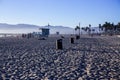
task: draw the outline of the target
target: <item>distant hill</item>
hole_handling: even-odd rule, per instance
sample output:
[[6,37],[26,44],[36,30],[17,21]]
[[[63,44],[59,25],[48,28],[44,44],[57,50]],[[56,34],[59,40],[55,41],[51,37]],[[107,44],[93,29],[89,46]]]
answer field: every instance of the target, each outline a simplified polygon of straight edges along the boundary
[[50,33],[52,34],[56,34],[54,33],[59,32],[61,34],[73,34],[74,29],[69,27],[59,26],[40,26],[44,28],[45,27],[49,28],[50,29]]
[[[74,32],[74,28],[67,27],[63,26],[51,26],[53,25],[47,26],[40,26],[28,24],[19,24],[13,25],[4,23],[0,23],[0,33],[24,33],[37,32],[39,31],[39,28],[49,28],[50,30],[50,34],[55,34],[56,32],[60,32],[60,34],[73,34]],[[92,29],[95,29],[95,32],[99,32],[99,28],[97,27],[92,27]],[[81,34],[86,34],[86,32],[84,31],[80,31],[83,33]]]
[[27,24],[21,24],[13,25],[4,23],[0,23],[0,29],[21,29],[34,28],[38,28],[39,26]]
[[50,29],[50,33],[53,34],[57,33],[55,32],[60,32],[60,34],[72,34],[74,29],[69,27],[59,26],[48,26],[50,27],[46,26],[40,26],[28,24],[19,24],[13,25],[4,23],[0,23],[0,33],[27,33],[37,31],[39,31],[39,28],[49,28]]

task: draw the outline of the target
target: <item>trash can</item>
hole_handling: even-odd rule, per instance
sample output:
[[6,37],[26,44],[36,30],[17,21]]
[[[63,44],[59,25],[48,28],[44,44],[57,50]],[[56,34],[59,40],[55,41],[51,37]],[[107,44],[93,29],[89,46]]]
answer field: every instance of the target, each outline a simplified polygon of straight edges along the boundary
[[56,42],[56,49],[63,49],[62,40],[63,39],[58,39]]
[[74,38],[72,36],[71,41],[71,43],[74,44]]
[[80,39],[80,36],[78,35],[76,35],[76,39]]

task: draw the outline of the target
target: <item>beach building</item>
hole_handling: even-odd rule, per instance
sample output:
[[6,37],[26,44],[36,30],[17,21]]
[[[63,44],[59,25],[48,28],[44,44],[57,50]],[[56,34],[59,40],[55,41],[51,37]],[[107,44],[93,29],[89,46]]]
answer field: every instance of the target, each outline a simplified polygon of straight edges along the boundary
[[49,28],[39,28],[40,32],[41,32],[41,36],[43,36],[48,37],[49,33],[50,35]]

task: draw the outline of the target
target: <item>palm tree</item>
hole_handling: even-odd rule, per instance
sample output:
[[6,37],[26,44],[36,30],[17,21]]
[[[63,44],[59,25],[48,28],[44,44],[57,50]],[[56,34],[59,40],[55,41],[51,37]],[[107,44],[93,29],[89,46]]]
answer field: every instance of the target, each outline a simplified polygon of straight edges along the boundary
[[117,25],[117,28],[119,32],[120,30],[120,21]]
[[120,21],[116,26],[118,34],[120,34]]
[[114,27],[114,23],[111,24],[110,22],[105,22],[105,24],[103,24],[103,26],[106,32],[107,31],[113,31]]
[[86,27],[82,27],[81,30],[86,31]]
[[99,31],[101,31],[102,30],[103,32],[103,29],[100,23],[99,25]]
[[89,36],[91,33],[91,24],[89,24]]
[[79,30],[79,36],[80,34],[80,28],[81,27],[77,26],[75,27],[75,31]]

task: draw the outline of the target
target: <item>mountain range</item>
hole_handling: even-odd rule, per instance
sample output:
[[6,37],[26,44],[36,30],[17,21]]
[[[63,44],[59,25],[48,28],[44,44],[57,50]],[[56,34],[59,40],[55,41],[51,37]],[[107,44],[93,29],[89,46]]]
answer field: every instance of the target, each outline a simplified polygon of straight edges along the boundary
[[[11,25],[13,24],[0,23],[0,33],[26,33],[39,32],[39,28],[49,28],[50,30],[50,34],[56,34],[56,32],[59,32],[61,34],[71,34],[75,33],[75,32],[74,28],[62,26],[53,26],[51,25],[47,26],[49,25],[45,26],[40,26],[29,24],[21,24]],[[99,28],[97,27],[92,27],[93,30],[94,28],[96,32],[99,32]],[[82,33],[85,34],[86,34],[86,32],[81,30]]]
[[13,25],[4,23],[0,23],[0,33],[24,33],[37,32],[39,31],[39,28],[49,28],[50,30],[50,34],[56,34],[54,33],[59,32],[61,34],[73,34],[74,29],[69,27],[59,26],[50,26],[52,25],[46,26],[40,26],[28,24],[19,24]]

